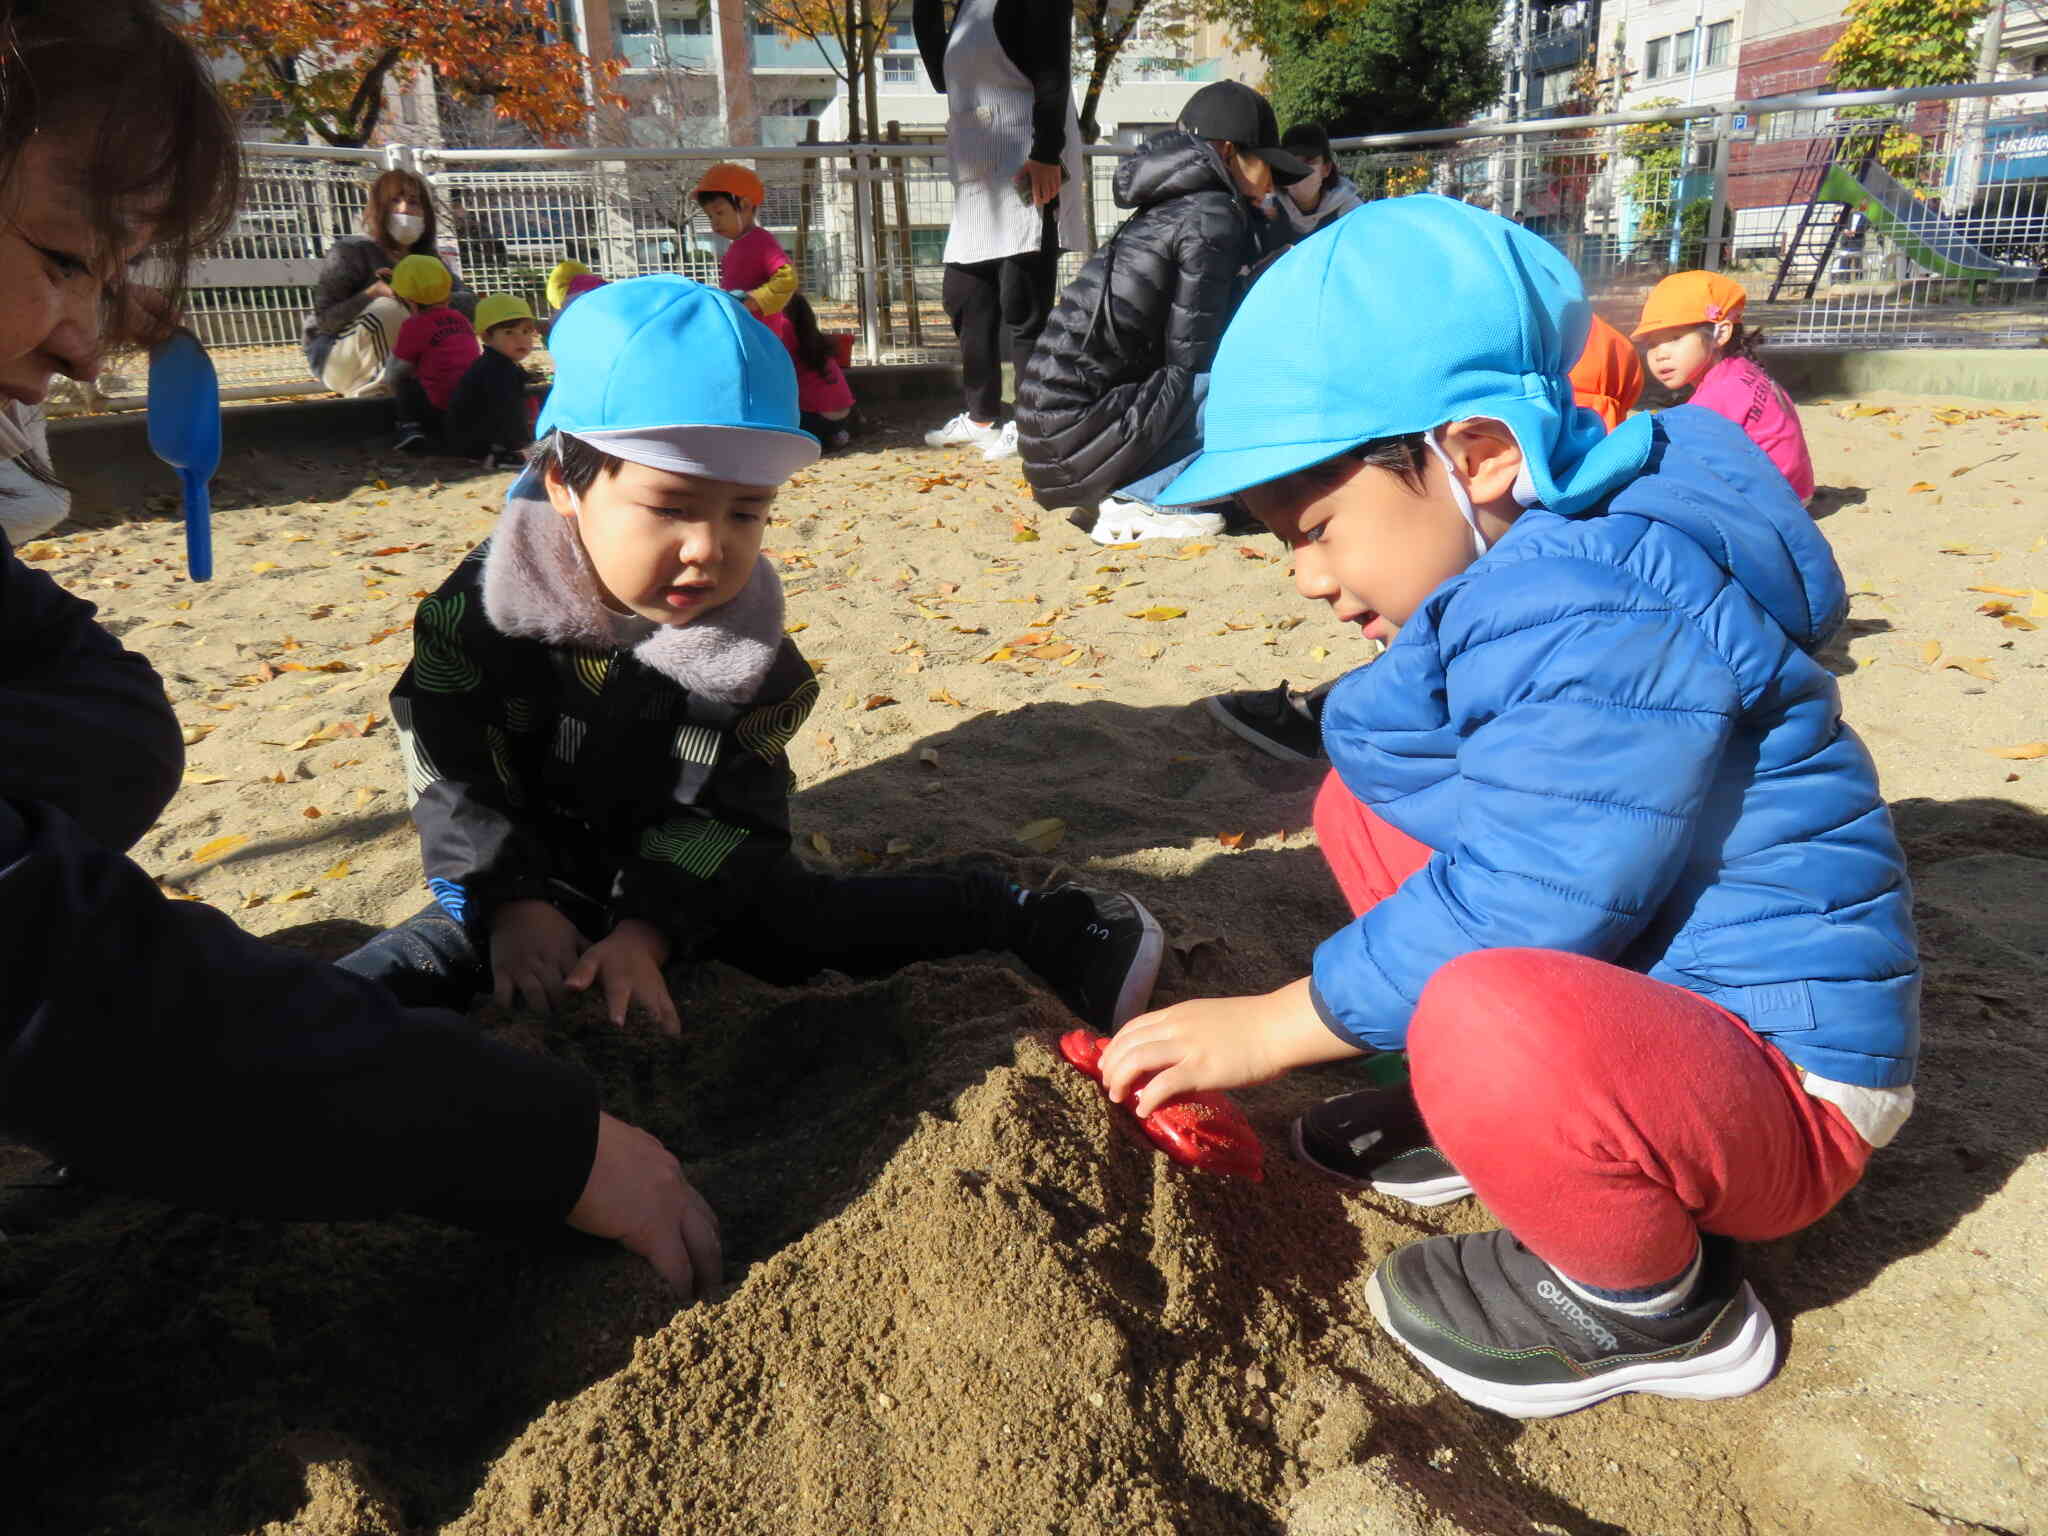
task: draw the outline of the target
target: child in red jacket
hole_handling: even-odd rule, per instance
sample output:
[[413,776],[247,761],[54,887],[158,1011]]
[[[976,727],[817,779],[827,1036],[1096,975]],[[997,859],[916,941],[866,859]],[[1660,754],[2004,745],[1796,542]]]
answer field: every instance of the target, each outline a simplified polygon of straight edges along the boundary
[[431,452],[442,446],[445,413],[458,385],[481,349],[470,320],[447,303],[453,284],[452,273],[435,257],[416,254],[404,257],[393,270],[392,290],[413,311],[399,331],[387,370],[398,405],[398,449],[409,452]]

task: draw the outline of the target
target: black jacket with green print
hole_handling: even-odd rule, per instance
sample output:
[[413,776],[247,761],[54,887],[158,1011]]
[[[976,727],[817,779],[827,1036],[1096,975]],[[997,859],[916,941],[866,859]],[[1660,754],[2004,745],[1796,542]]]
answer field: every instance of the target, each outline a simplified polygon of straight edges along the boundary
[[740,596],[687,627],[658,626],[611,612],[601,600],[572,527],[524,480],[514,490],[498,529],[417,609],[414,658],[392,695],[429,889],[481,946],[488,939],[494,914],[507,901],[558,896],[563,884],[606,907],[614,923],[633,916],[656,924],[684,951],[739,905],[753,883],[788,854],[791,775],[785,750],[819,695],[815,675],[784,631],[781,585],[764,557]]

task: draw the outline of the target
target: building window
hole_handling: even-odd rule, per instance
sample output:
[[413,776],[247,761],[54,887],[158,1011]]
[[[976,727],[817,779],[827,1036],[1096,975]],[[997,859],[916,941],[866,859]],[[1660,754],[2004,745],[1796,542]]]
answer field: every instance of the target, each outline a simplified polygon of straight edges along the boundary
[[1575,69],[1563,69],[1539,75],[1535,78],[1531,106],[1538,109],[1545,109],[1559,106],[1571,99]]
[[892,53],[881,56],[881,83],[885,85],[914,86],[916,79],[917,55],[913,53],[901,54]]
[[1723,21],[1712,25],[1707,30],[1705,68],[1725,67],[1730,61],[1733,38],[1733,21]]
[[1670,39],[1667,37],[1650,40],[1646,46],[1644,76],[1646,80],[1656,80],[1665,74],[1665,67]]
[[1689,29],[1672,37],[1671,72],[1674,76],[1689,74],[1694,68],[1693,56],[1695,33]]
[[[1763,142],[1812,139],[1827,133],[1834,123],[1834,109],[1823,108],[1768,112],[1759,135]],[[1768,111],[1768,102],[1759,103],[1759,110]]]
[[630,0],[619,20],[619,30],[622,35],[628,36],[649,35],[655,30],[653,9],[650,0]]
[[778,29],[772,21],[757,18],[752,22],[751,31],[754,36],[766,38],[776,37]]

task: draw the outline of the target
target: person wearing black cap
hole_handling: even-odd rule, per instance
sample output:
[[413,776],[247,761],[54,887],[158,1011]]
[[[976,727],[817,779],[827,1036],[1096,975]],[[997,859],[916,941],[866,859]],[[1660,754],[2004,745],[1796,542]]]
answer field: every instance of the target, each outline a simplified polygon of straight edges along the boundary
[[1219,532],[1223,520],[1213,512],[1161,512],[1147,497],[1200,447],[1200,410],[1210,363],[1257,254],[1257,206],[1275,190],[1306,177],[1309,168],[1281,147],[1275,114],[1263,96],[1236,81],[1209,84],[1189,99],[1177,125],[1117,166],[1114,202],[1134,212],[1063,293],[1019,385],[1018,436],[1026,474],[1041,505],[1079,509],[1074,517],[1100,543]]

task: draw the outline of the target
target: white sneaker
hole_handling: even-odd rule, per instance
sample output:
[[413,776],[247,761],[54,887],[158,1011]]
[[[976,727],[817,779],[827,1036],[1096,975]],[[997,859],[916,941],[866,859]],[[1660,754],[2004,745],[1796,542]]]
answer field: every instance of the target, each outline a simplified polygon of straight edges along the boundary
[[1181,513],[1161,511],[1147,504],[1114,495],[1101,502],[1095,524],[1088,536],[1101,546],[1153,539],[1176,539],[1218,535],[1226,526],[1224,517],[1216,513],[1197,511]]
[[1017,425],[1013,419],[1003,423],[995,435],[995,440],[983,448],[984,460],[995,461],[1019,456]]
[[1002,440],[1002,431],[997,425],[977,423],[963,411],[939,428],[924,435],[927,446],[935,448],[970,445],[986,451]]

